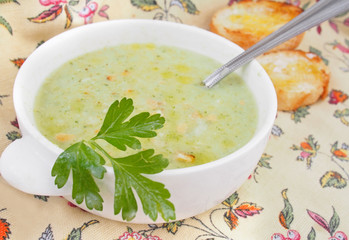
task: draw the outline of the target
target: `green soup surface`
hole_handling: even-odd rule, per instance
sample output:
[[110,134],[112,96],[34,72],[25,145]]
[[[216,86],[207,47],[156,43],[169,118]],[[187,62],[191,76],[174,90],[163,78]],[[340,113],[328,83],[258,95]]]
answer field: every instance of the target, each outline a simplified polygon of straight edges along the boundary
[[[159,113],[165,118],[165,126],[157,131],[157,136],[149,139],[140,139],[143,149],[154,148],[156,154],[163,154],[170,162],[169,169],[186,167],[206,163],[223,157],[233,152],[248,142],[254,134],[258,120],[256,103],[252,94],[242,79],[237,74],[231,74],[213,88],[208,89],[202,85],[202,81],[222,64],[206,56],[183,49],[167,46],[150,44],[128,44],[105,48],[85,54],[67,62],[51,74],[44,82],[36,98],[34,109],[35,121],[40,132],[51,141],[64,149],[76,142],[83,140],[88,140],[96,135],[101,126],[106,113],[111,103],[125,97],[133,99],[135,109],[134,114],[146,111],[152,114]],[[117,157],[135,153],[136,150],[129,149],[123,152],[107,145],[104,141],[100,143],[111,155]]]

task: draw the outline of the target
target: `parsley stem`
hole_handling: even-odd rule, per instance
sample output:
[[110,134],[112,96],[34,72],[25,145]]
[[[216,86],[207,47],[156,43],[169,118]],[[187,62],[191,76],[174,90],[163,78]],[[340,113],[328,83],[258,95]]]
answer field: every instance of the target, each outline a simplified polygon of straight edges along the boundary
[[92,147],[96,148],[97,149],[105,156],[110,160],[114,159],[113,158],[109,153],[105,151],[102,147],[93,140],[89,140],[88,142],[91,146]]

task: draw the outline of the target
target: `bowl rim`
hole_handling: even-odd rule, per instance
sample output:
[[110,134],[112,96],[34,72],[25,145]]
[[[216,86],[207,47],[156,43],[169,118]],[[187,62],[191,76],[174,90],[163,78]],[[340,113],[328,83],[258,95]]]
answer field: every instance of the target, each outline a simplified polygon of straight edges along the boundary
[[[118,19],[116,20],[104,21],[77,27],[74,28],[61,33],[51,38],[41,45],[34,51],[29,56],[22,66],[18,73],[14,83],[13,96],[14,105],[16,113],[21,129],[25,129],[26,133],[32,137],[44,147],[53,152],[58,156],[63,150],[43,136],[33,122],[29,119],[24,106],[22,97],[23,97],[20,87],[23,77],[23,72],[27,71],[27,66],[30,66],[32,57],[41,52],[52,45],[63,36],[70,34],[76,34],[82,31],[87,31],[101,25],[111,25],[128,23],[131,24],[145,24],[160,25],[187,30],[199,32],[199,34],[204,34],[212,38],[219,39],[227,44],[229,44],[233,47],[238,48],[243,52],[243,49],[231,41],[205,29],[190,25],[179,23],[158,20],[146,19]],[[271,100],[272,106],[269,107],[270,111],[263,124],[256,131],[252,138],[240,148],[233,152],[221,158],[199,165],[175,169],[167,169],[157,174],[162,176],[173,175],[177,175],[203,171],[213,167],[218,167],[225,164],[228,161],[233,161],[252,149],[256,145],[264,139],[266,135],[269,135],[277,113],[277,100],[275,90],[269,77],[261,65],[256,60],[252,60],[249,64],[261,74],[262,74],[261,78],[266,78],[266,82],[269,84],[268,89],[270,89],[270,96],[268,96]],[[111,166],[104,165],[108,173],[113,173],[113,170]]]

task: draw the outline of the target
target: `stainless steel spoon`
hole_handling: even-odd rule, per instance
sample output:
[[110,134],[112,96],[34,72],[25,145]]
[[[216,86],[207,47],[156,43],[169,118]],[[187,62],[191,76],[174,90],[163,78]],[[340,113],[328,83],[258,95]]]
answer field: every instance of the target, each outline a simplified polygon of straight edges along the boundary
[[226,76],[243,65],[249,62],[256,57],[266,52],[280,44],[294,37],[319,24],[325,21],[349,10],[349,0],[320,0],[311,7],[274,32],[264,38],[248,49],[219,68],[206,78],[203,82],[207,88],[211,88]]

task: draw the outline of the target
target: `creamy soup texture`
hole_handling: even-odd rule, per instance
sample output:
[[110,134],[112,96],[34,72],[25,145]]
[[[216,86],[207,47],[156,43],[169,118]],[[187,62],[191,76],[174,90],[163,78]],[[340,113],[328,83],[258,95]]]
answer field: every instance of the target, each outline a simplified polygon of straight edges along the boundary
[[[34,114],[37,126],[44,136],[63,149],[78,141],[87,140],[95,136],[101,126],[106,113],[111,103],[125,97],[133,99],[135,109],[134,114],[146,111],[152,114],[159,113],[166,119],[164,127],[158,130],[156,137],[148,139],[140,139],[143,149],[154,148],[156,154],[163,154],[170,162],[169,168],[179,168],[202,164],[218,159],[233,152],[246,143],[253,136],[257,123],[257,108],[255,100],[243,80],[235,74],[231,74],[225,79],[211,89],[207,89],[200,83],[221,64],[210,58],[187,50],[166,46],[160,46],[152,44],[127,44],[106,48],[85,54],[66,63],[54,72],[46,79],[37,96],[34,109]],[[125,152],[108,147],[106,143],[101,140],[100,144],[107,148],[111,155],[115,157],[136,153],[131,148]]]

